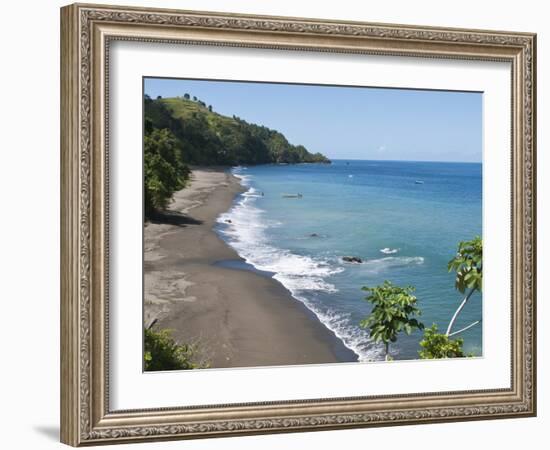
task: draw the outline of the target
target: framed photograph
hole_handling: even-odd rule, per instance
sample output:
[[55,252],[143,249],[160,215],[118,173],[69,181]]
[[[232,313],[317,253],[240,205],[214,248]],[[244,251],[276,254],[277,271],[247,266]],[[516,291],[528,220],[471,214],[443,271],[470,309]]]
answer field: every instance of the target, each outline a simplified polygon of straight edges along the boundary
[[75,4],[61,9],[61,221],[62,227],[61,270],[61,440],[73,446],[98,444],[532,416],[536,414],[535,283],[536,270],[535,151],[536,35],[528,33],[443,28]]

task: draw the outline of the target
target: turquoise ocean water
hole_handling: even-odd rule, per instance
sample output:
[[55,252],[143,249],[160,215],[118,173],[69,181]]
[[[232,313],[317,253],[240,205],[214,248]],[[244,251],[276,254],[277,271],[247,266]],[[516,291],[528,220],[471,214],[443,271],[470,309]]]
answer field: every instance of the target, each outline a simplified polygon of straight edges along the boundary
[[[382,359],[382,347],[370,341],[367,331],[360,328],[358,323],[371,311],[361,287],[365,285],[373,286],[389,280],[398,285],[414,285],[422,313],[421,320],[427,327],[436,322],[443,333],[453,313],[461,300],[461,294],[454,289],[453,274],[447,273],[447,262],[453,257],[459,240],[468,240],[482,233],[482,165],[475,163],[459,163],[337,160],[330,164],[270,165],[234,168],[233,172],[247,190],[236,198],[231,210],[218,218],[217,231],[248,263],[259,270],[269,272],[290,291],[295,298],[303,303],[363,361]],[[394,359],[417,359],[421,332],[407,336],[402,334],[390,350]],[[455,330],[482,317],[481,294],[475,294],[455,324]],[[478,325],[462,334],[465,351],[482,354],[482,327]],[[363,264],[345,263],[341,258],[347,255],[358,256],[364,260]],[[300,193],[301,198],[288,198],[283,195]]]

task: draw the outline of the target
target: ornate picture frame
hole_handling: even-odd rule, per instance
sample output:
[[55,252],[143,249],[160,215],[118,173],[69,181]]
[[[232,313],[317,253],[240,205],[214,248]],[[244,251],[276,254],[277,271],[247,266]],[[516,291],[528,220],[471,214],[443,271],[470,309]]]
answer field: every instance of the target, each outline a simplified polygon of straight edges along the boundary
[[[528,33],[441,28],[234,14],[75,4],[61,8],[61,386],[61,441],[74,446],[159,440],[318,430],[532,416],[536,415],[536,104],[536,35]],[[184,407],[114,411],[109,407],[109,284],[108,195],[109,73],[110,44],[120,41],[168,43],[198,43],[214,46],[453,59],[468,61],[503,61],[511,64],[512,132],[511,278],[511,383],[510,388],[321,399],[211,405],[206,407]]]

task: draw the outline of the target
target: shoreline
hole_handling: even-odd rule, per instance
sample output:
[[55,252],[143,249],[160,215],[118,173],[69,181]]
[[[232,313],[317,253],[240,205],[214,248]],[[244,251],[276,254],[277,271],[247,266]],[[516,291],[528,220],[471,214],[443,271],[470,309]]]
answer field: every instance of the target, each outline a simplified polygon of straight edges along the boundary
[[144,325],[148,326],[156,318],[155,328],[169,328],[177,342],[197,345],[199,361],[208,362],[211,368],[268,366],[314,364],[357,361],[357,356],[301,302],[293,297],[281,283],[265,274],[256,273],[238,266],[245,261],[214,230],[217,217],[230,209],[237,195],[245,191],[239,179],[228,172],[227,168],[209,167],[194,167],[188,187],[175,193],[172,202],[165,213],[160,214],[144,226]]

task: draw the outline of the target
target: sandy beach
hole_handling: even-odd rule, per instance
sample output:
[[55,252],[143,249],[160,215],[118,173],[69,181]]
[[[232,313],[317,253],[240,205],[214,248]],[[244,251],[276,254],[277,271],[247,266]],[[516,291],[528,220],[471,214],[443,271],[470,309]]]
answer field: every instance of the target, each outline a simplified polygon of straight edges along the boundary
[[194,168],[189,185],[175,194],[167,211],[145,224],[144,239],[144,320],[145,327],[155,321],[154,328],[172,330],[173,336],[178,342],[195,344],[198,350],[197,358],[215,368],[263,366],[338,362],[355,360],[355,354],[349,350],[301,303],[292,297],[287,289],[277,281],[269,277],[249,271],[219,266],[222,261],[237,261],[241,259],[213,230],[218,216],[229,209],[235,197],[242,189],[238,179],[222,168]]

